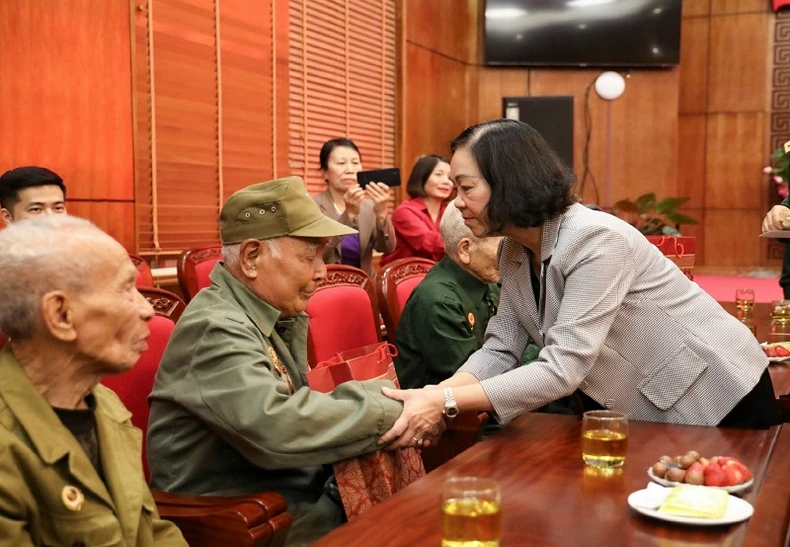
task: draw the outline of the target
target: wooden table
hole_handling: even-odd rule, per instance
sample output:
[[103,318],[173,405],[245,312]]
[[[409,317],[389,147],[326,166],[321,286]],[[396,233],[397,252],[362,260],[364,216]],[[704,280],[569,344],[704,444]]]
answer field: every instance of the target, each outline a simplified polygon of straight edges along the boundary
[[[778,426],[768,430],[745,430],[631,422],[626,465],[622,471],[608,478],[586,471],[580,455],[580,421],[577,417],[529,413],[518,418],[498,433],[484,440],[362,516],[336,530],[314,545],[323,546],[440,546],[440,494],[443,481],[451,475],[475,475],[499,480],[502,490],[502,546],[597,546],[601,545],[636,546],[722,545],[775,546],[786,545],[790,523],[790,431]],[[706,456],[727,455],[739,457],[754,474],[754,486],[742,496],[756,507],[754,516],[746,522],[729,526],[695,527],[674,524],[639,515],[628,506],[627,497],[631,492],[647,487],[647,468],[663,454],[680,454],[693,449]]]

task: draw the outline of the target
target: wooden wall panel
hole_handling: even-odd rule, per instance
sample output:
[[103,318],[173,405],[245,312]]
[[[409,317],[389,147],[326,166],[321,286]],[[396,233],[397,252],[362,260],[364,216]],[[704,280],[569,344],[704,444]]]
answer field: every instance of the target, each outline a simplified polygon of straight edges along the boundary
[[73,0],[66,2],[51,2],[43,0],[3,0],[0,4],[0,50],[2,57],[3,82],[0,91],[0,172],[21,165],[38,164],[52,169],[63,177],[67,186],[69,199],[110,199],[131,201],[133,197],[133,165],[129,1]]
[[682,19],[681,29],[681,60],[679,68],[679,113],[701,113],[707,110],[709,42],[709,19],[704,17]]
[[465,63],[475,63],[477,59],[478,0],[400,0],[404,16],[404,37],[406,42]]
[[130,254],[134,254],[135,244],[134,204],[130,202],[68,200],[67,207],[69,214],[88,219],[122,244]]
[[530,95],[529,80],[529,71],[517,68],[478,67],[475,75],[477,82],[477,110],[473,123],[478,123],[490,119],[502,117],[502,97],[526,96]]
[[705,16],[710,13],[710,0],[682,0],[682,17]]
[[761,111],[765,109],[767,88],[768,45],[770,15],[766,13],[716,17],[710,18],[710,39],[712,44],[710,53],[708,110],[713,112]]
[[[610,103],[601,99],[591,90],[589,100],[592,122],[592,133],[590,141],[590,168],[598,182],[600,204],[604,204],[606,193],[607,111],[611,108],[610,177],[609,206],[620,199],[633,199],[646,192],[653,191],[660,197],[675,195],[677,186],[676,173],[677,112],[678,106],[678,70],[634,70],[626,83],[626,90],[620,98]],[[585,142],[584,115],[585,91],[601,72],[597,70],[555,70],[543,69],[530,71],[530,91],[533,96],[574,95],[574,167],[581,177],[583,170],[582,156]],[[595,201],[591,188],[587,187],[583,194],[584,201]]]
[[[708,209],[705,214],[705,222],[701,241],[706,264],[714,266],[739,266],[752,267],[760,263],[760,247],[757,236],[763,216],[762,212],[758,210],[722,210]],[[744,227],[741,229],[733,229],[737,227]]]
[[[770,0],[710,0],[710,14],[715,15],[741,13],[759,12],[768,13],[769,9]],[[685,4],[687,0],[682,1]]]
[[678,119],[678,143],[682,143],[678,147],[678,187],[677,196],[687,196],[691,198],[687,204],[687,208],[701,208],[705,206],[706,156],[706,117],[703,113],[699,115],[681,115]]
[[464,103],[466,99],[466,88],[465,83],[466,65],[407,42],[404,47],[405,51],[404,89],[403,104],[402,133],[400,155],[400,164],[405,180],[417,158],[424,154],[432,154],[450,155],[449,144],[466,126]]
[[705,194],[707,207],[715,209],[728,208],[753,208],[759,210],[762,206],[762,191],[765,179],[761,172],[765,159],[764,133],[765,127],[765,116],[762,112],[752,113],[719,114],[708,117],[707,142],[707,161]]

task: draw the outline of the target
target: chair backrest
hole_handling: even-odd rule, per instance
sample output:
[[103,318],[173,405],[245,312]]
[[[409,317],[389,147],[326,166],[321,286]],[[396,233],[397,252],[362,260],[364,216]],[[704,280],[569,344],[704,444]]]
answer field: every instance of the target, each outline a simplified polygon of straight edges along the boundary
[[137,274],[136,285],[139,287],[152,287],[154,283],[153,275],[150,266],[146,260],[141,257],[134,255],[129,255],[137,270]]
[[374,286],[368,275],[362,270],[350,265],[327,265],[327,275],[311,298],[306,311],[310,318],[308,333],[308,363],[311,367],[319,362],[330,358],[339,352],[379,342],[378,311]]
[[144,296],[153,307],[156,314],[169,319],[174,323],[178,321],[186,306],[185,302],[177,295],[169,291],[163,289],[151,287],[138,287],[138,291]]
[[403,309],[411,293],[435,263],[431,259],[413,257],[395,260],[382,268],[377,279],[377,290],[379,302],[386,328],[388,341],[394,343],[398,323]]
[[201,289],[209,286],[210,282],[209,275],[214,266],[221,258],[221,245],[216,244],[203,247],[186,250],[181,255],[177,264],[177,276],[180,288],[185,301],[189,302],[197,293]]
[[148,348],[140,357],[134,367],[118,375],[107,376],[102,379],[101,383],[115,392],[132,414],[131,422],[143,431],[143,443],[142,448],[143,464],[146,480],[150,478],[146,453],[146,436],[149,414],[148,397],[151,393],[155,377],[162,356],[174,327],[175,323],[167,317],[156,315],[149,323],[151,334],[148,340]]

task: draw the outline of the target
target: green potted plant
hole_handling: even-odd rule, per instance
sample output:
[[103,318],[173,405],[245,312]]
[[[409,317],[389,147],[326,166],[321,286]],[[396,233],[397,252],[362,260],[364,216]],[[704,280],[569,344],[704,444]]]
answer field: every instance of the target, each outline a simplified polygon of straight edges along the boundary
[[655,193],[648,193],[638,197],[635,201],[627,200],[621,200],[613,205],[611,212],[636,228],[645,235],[656,235],[677,236],[681,235],[678,227],[683,224],[699,224],[696,219],[678,212],[679,208],[691,198],[687,197],[671,197],[658,200]]

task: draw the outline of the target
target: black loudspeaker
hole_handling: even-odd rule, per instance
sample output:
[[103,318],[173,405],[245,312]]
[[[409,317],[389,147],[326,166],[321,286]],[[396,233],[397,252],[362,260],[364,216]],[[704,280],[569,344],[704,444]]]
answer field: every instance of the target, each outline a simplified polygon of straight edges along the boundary
[[568,167],[573,168],[573,96],[547,96],[543,97],[503,97],[503,117],[522,121],[527,123],[539,132],[559,157]]

